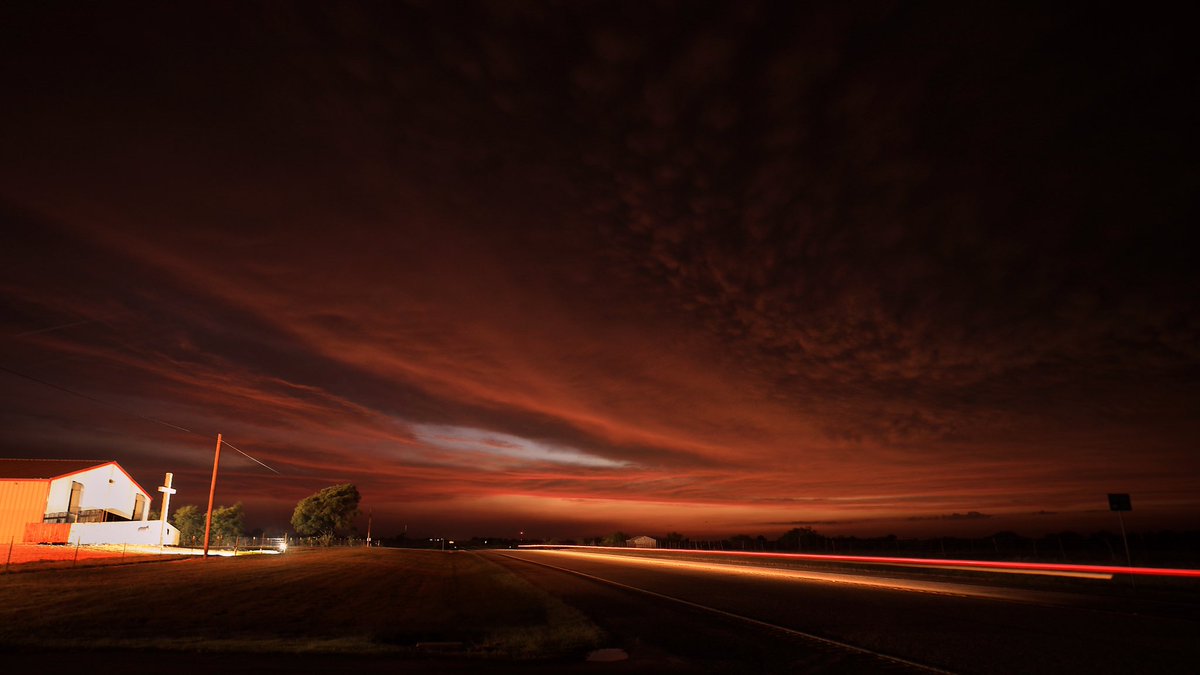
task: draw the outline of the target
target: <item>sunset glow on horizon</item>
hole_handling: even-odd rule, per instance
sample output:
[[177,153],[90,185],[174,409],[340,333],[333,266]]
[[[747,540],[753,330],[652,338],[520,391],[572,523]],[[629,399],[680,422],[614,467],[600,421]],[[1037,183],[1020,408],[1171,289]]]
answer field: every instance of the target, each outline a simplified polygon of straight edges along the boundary
[[278,477],[235,455],[223,457],[218,503],[245,502],[250,525],[283,529],[297,500],[326,485],[355,482],[381,535],[579,537],[613,533],[776,536],[796,526],[831,534],[941,535],[1115,529],[1105,494],[1132,493],[1131,529],[1194,529],[1200,515],[1200,322],[1187,181],[1171,130],[1188,128],[1183,79],[1140,80],[1183,41],[1168,27],[1138,33],[1116,48],[1074,35],[1075,59],[1056,57],[1076,15],[1051,10],[1027,24],[991,7],[941,20],[922,11],[802,16],[783,6],[696,8],[686,27],[649,9],[611,17],[602,6],[552,7],[536,18],[503,3],[448,7],[278,9],[158,8],[93,8],[21,16],[22,34],[8,41],[0,206],[8,244],[0,251],[1,366],[94,399],[0,372],[4,457],[114,458],[146,486],[174,472],[178,506],[205,502],[216,433],[280,471]]

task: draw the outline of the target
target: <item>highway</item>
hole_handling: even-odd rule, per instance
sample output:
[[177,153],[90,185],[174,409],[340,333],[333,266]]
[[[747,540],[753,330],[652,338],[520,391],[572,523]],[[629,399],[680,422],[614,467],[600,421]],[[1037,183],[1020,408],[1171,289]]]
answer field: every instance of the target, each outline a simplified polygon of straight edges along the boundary
[[[1178,601],[1160,588],[1109,594],[1045,587],[1015,579],[1007,586],[1000,574],[979,575],[978,582],[915,577],[900,570],[834,571],[729,565],[707,560],[633,557],[580,551],[516,550],[482,553],[582,610],[609,633],[613,646],[626,649],[630,657],[626,670],[650,672],[954,672],[958,673],[1195,672],[1200,661],[1200,609],[1192,592],[1180,593]],[[1118,580],[1096,581],[1097,589],[1110,589]]]

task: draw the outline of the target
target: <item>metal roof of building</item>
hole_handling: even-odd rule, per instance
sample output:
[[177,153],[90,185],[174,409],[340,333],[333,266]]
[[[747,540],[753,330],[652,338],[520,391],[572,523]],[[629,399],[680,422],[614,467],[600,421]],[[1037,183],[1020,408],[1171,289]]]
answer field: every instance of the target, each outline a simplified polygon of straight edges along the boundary
[[114,460],[80,460],[58,459],[20,459],[0,458],[0,479],[49,479],[112,463]]

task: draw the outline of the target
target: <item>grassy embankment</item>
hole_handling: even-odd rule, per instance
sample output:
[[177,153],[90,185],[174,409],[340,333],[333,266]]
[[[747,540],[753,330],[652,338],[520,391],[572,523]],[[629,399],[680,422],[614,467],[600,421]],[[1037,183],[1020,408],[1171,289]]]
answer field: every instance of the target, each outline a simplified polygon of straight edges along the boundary
[[32,648],[122,648],[266,652],[415,653],[418,642],[463,642],[462,653],[474,656],[505,658],[543,658],[570,654],[594,647],[600,639],[599,630],[577,611],[499,566],[473,554],[387,549],[297,550],[284,555],[180,561],[161,564],[63,570],[0,576],[0,646]]

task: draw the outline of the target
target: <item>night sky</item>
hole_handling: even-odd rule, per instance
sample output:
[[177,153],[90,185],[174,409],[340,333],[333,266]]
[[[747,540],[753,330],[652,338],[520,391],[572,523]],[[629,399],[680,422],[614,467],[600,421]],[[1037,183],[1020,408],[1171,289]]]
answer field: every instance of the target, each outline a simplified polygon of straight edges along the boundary
[[321,4],[6,2],[0,10],[0,383],[0,456],[116,459],[151,491],[173,470],[180,504],[205,502],[216,432],[280,472],[277,476],[226,449],[217,503],[246,502],[250,525],[285,527],[296,500],[328,484],[355,482],[380,534],[582,537],[610,532],[775,535],[801,525],[829,534],[937,534],[1116,529],[1104,494],[1131,492],[1130,529],[1194,528],[1200,520],[1200,266],[1192,232],[1199,221],[1194,23],[1158,10],[1080,4],[734,3],[558,2]]

